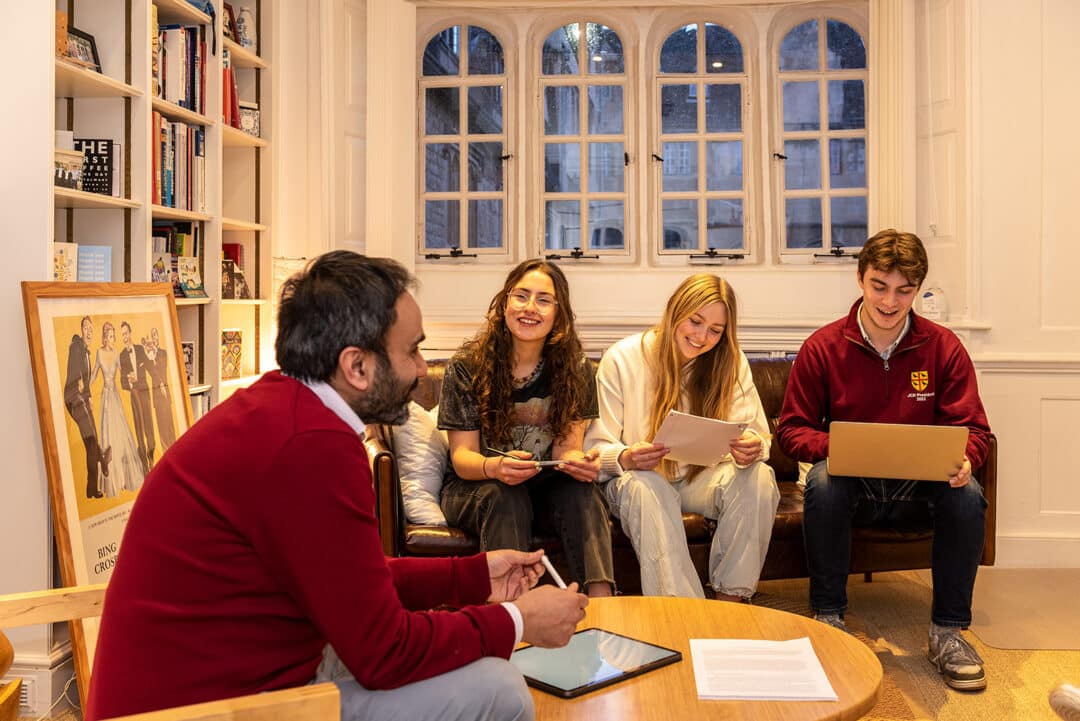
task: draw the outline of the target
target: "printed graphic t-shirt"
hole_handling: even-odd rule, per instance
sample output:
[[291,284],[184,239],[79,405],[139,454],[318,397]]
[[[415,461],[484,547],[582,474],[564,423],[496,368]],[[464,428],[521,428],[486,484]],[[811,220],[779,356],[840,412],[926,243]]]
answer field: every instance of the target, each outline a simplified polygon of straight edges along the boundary
[[[476,368],[470,367],[464,355],[459,352],[448,362],[441,390],[438,424],[439,429],[461,431],[480,431],[480,448],[493,447],[503,451],[522,450],[532,453],[535,460],[551,460],[553,440],[549,424],[549,414],[552,393],[550,373],[547,364],[535,380],[523,387],[514,391],[511,398],[514,407],[511,414],[513,419],[509,443],[495,444],[485,437],[481,427],[478,403],[473,390],[473,376]],[[584,378],[587,392],[579,419],[590,420],[599,416],[594,367],[583,355],[579,365],[579,372]]]

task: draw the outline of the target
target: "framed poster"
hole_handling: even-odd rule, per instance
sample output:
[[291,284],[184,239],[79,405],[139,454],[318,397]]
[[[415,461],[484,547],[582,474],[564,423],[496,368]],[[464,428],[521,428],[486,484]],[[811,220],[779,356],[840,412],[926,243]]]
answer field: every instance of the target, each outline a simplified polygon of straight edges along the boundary
[[[67,586],[103,583],[109,579],[134,500],[154,462],[192,423],[176,312],[171,287],[162,284],[132,283],[22,282],[22,291],[42,442],[62,581]],[[88,679],[97,637],[98,618],[70,622],[78,679]]]

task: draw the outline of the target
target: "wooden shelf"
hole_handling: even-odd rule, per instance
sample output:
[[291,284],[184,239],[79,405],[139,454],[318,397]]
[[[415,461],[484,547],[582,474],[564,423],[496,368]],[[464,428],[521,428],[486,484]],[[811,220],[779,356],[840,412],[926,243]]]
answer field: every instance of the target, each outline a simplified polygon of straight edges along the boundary
[[111,209],[138,208],[142,205],[137,201],[67,188],[54,187],[54,207],[58,208],[85,209]]
[[222,124],[222,138],[223,146],[227,148],[261,148],[269,146],[269,142],[265,139],[251,135],[248,133],[228,125]]
[[246,305],[251,306],[262,306],[268,302],[264,299],[222,299],[221,303],[224,306],[242,306]]
[[225,37],[223,40],[224,47],[230,51],[230,56],[233,66],[239,68],[268,69],[268,64],[252,51]]
[[180,23],[202,25],[209,25],[212,20],[209,16],[198,10],[185,0],[154,0],[153,4],[158,7],[158,24]]
[[174,297],[174,302],[177,307],[190,306],[206,305],[212,302],[211,298],[185,298]]
[[152,205],[152,218],[159,219],[189,221],[203,221],[210,220],[212,216],[207,214],[189,210],[168,207],[156,204]]
[[175,121],[180,121],[195,125],[211,126],[215,123],[209,117],[195,112],[159,97],[152,98],[152,108],[165,116]]
[[129,84],[116,80],[106,75],[73,64],[59,58],[55,58],[55,97],[68,97],[75,98],[98,97],[105,98],[140,97],[142,92]]
[[238,231],[261,232],[267,231],[270,228],[265,224],[237,219],[222,217],[222,229],[226,231]]

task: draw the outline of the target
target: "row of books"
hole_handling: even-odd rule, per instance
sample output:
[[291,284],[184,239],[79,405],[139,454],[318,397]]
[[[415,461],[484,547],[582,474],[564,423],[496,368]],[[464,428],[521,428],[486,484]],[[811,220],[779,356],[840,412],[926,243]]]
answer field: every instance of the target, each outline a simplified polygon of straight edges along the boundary
[[151,33],[152,53],[152,86],[154,95],[198,113],[205,113],[205,83],[206,29],[202,26],[183,26],[175,24],[159,25],[157,21],[157,7],[153,4]]
[[[231,54],[227,48],[222,48],[223,96],[223,123],[232,127],[242,129],[240,103],[235,73],[232,64]],[[253,135],[259,136],[257,130]]]
[[200,255],[201,249],[201,228],[199,224],[186,221],[165,221],[155,220],[152,226],[151,233],[151,252],[156,253],[170,253],[174,255],[194,257]]
[[206,141],[204,128],[170,120],[155,110],[152,119],[152,136],[159,140],[153,144],[152,200],[155,204],[181,209],[206,212]]
[[112,246],[88,245],[71,242],[53,242],[53,281],[108,282],[112,281]]

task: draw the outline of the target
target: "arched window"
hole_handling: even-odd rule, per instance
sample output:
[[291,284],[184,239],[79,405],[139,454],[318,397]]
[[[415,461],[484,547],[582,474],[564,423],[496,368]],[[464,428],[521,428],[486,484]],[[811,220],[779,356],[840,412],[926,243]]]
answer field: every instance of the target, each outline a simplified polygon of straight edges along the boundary
[[541,50],[540,111],[542,178],[536,179],[542,189],[541,204],[543,215],[544,248],[549,251],[574,250],[626,254],[627,194],[626,71],[622,40],[612,28],[591,21],[570,22],[549,33]]
[[856,253],[867,237],[868,220],[867,127],[866,119],[867,51],[862,37],[850,24],[823,16],[801,22],[784,34],[776,55],[783,172],[781,185],[783,252]]
[[502,45],[492,33],[479,26],[453,25],[434,35],[428,42],[423,53],[419,105],[422,120],[420,138],[422,239],[421,251],[465,247],[477,252],[506,252],[506,184],[504,165],[507,154],[505,112],[506,69]]
[[683,25],[667,36],[660,50],[655,94],[659,117],[656,124],[658,135],[652,157],[661,168],[658,185],[660,227],[655,235],[664,239],[659,253],[702,253],[711,249],[742,254],[747,251],[746,199],[747,187],[745,155],[748,151],[746,108],[748,78],[742,44],[734,33],[720,24],[706,22]]

